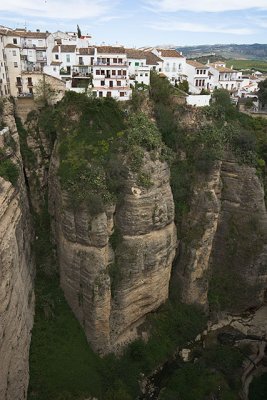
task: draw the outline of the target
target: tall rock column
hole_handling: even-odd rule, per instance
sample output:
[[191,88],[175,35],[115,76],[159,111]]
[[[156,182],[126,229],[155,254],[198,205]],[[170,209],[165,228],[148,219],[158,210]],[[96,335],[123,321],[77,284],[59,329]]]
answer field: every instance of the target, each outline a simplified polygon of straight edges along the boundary
[[18,167],[19,176],[15,186],[0,176],[0,399],[7,400],[26,400],[29,377],[29,351],[34,311],[34,295],[33,288],[34,266],[31,248],[33,237],[24,177],[22,171],[22,164],[19,150],[18,139],[15,122],[13,116],[13,105],[6,102],[4,109],[4,124],[9,127],[1,138],[1,146],[8,158]]

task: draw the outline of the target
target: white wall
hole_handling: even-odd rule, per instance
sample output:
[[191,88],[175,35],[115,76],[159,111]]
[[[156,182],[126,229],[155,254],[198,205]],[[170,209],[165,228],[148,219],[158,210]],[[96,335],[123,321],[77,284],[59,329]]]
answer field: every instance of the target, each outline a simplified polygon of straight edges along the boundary
[[186,97],[186,101],[188,105],[194,106],[198,107],[209,106],[211,97],[211,95],[189,95]]

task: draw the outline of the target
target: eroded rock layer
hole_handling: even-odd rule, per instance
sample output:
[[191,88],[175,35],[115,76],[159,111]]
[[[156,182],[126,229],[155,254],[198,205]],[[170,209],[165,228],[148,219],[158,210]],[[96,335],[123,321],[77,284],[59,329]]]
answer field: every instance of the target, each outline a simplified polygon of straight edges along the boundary
[[18,182],[15,187],[0,177],[0,398],[4,400],[19,400],[26,399],[29,376],[29,351],[34,310],[33,275],[34,271],[31,247],[32,239],[32,230],[24,179],[22,171],[16,128],[11,104],[6,104],[4,123],[9,126],[9,131],[6,135],[5,142],[12,140],[13,146],[7,149],[7,156],[18,166],[19,172]]
[[[151,178],[151,186],[147,189],[138,186],[136,175],[129,171],[123,183],[119,202],[106,207],[105,212],[92,216],[86,207],[71,205],[67,193],[61,190],[57,172],[58,164],[57,149],[54,150],[50,178],[50,211],[54,220],[54,232],[57,244],[60,268],[61,283],[66,297],[75,314],[84,328],[88,339],[96,350],[104,353],[117,350],[137,336],[137,328],[143,322],[146,315],[157,308],[167,299],[172,262],[175,256],[176,242],[176,232],[174,222],[174,208],[172,195],[169,183],[169,168],[165,162],[151,160],[147,153],[144,167]],[[114,234],[117,238],[114,244]]]

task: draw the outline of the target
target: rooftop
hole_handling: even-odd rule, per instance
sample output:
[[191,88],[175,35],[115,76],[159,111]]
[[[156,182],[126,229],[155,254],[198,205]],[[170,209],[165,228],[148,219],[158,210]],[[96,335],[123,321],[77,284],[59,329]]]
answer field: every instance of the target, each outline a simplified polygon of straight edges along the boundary
[[[63,53],[71,53],[75,52],[76,46],[77,45],[60,45],[62,46],[57,45],[55,46],[54,47],[52,51],[54,53],[62,52]],[[59,49],[60,46],[60,51]]]
[[146,53],[141,50],[134,49],[130,48],[131,49],[126,49],[125,48],[126,52],[128,58],[137,59],[146,59]]
[[126,49],[123,47],[104,46],[103,46],[98,46],[97,49],[97,53],[100,54],[124,54],[126,53]]
[[183,57],[177,50],[173,49],[159,49],[160,54],[161,52],[161,57],[165,57],[178,58],[183,58]]
[[187,64],[192,66],[196,68],[207,69],[210,67],[206,66],[195,60],[187,60],[186,62]]

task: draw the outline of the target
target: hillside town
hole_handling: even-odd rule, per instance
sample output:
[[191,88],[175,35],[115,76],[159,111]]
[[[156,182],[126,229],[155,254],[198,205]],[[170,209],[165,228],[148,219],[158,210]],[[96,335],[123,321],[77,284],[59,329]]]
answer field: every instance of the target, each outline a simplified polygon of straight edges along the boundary
[[98,46],[91,43],[92,38],[88,35],[82,35],[79,29],[75,32],[51,32],[32,31],[25,29],[11,29],[0,25],[0,96],[27,97],[33,97],[38,86],[43,80],[51,85],[57,94],[57,99],[61,98],[66,90],[82,93],[86,92],[97,98],[106,97],[112,97],[121,101],[130,99],[133,87],[145,88],[149,85],[151,71],[155,71],[163,78],[167,78],[173,85],[177,86],[186,81],[188,89],[184,95],[188,104],[196,106],[204,106],[209,104],[211,93],[216,89],[225,89],[229,91],[235,103],[240,99],[252,98],[255,102],[253,106],[257,109],[257,96],[258,84],[263,78],[261,72],[255,72],[251,75],[245,75],[241,72],[227,67],[224,61],[209,62],[205,65],[195,60],[186,59],[183,54],[175,49],[147,48],[138,49],[104,45]]

